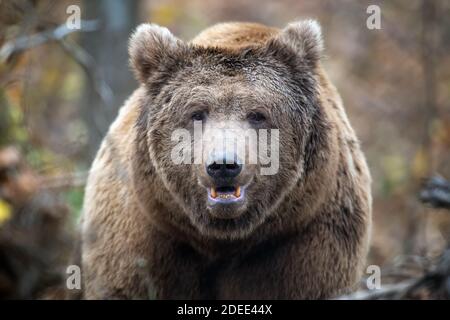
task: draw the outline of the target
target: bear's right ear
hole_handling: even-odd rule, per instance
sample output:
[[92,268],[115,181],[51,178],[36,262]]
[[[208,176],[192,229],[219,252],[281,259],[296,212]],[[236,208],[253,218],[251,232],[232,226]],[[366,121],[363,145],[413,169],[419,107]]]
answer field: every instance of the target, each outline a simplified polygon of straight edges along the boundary
[[132,35],[129,42],[129,49],[130,63],[134,71],[137,78],[141,83],[145,83],[151,74],[161,66],[170,62],[178,56],[178,54],[184,46],[184,42],[177,38],[166,28],[153,24],[144,23],[140,25]]

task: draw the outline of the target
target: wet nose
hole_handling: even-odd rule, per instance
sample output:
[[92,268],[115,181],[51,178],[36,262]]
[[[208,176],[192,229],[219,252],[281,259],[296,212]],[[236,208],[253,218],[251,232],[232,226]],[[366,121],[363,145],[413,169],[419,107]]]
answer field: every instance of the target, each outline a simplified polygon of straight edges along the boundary
[[242,165],[237,163],[236,161],[227,164],[224,158],[223,161],[213,161],[212,163],[208,164],[207,165],[206,170],[209,176],[216,179],[219,178],[233,178],[237,176],[238,176],[242,169]]

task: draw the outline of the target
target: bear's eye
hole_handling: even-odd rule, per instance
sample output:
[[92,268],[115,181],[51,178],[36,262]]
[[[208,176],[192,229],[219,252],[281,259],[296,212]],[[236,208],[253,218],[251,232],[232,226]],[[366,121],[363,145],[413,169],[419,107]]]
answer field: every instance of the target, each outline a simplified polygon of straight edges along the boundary
[[206,117],[206,115],[204,111],[197,111],[192,113],[191,118],[194,121],[204,121]]
[[250,123],[255,124],[259,124],[265,121],[266,119],[266,118],[263,113],[257,112],[251,112],[247,115],[247,119]]

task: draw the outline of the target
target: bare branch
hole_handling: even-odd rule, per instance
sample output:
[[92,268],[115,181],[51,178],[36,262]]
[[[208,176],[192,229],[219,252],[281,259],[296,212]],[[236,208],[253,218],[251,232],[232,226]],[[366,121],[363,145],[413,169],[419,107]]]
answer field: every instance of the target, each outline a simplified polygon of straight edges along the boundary
[[348,295],[345,295],[338,298],[338,300],[368,300],[391,299],[398,299],[402,293],[407,291],[410,287],[417,282],[414,280],[409,280],[395,284],[385,285],[380,289],[368,290],[361,290]]
[[81,66],[92,82],[95,90],[102,100],[105,106],[112,106],[114,99],[114,95],[111,89],[102,76],[98,68],[94,59],[82,48],[74,42],[67,39],[62,39],[58,42],[66,52]]
[[66,24],[62,24],[54,29],[45,31],[31,35],[25,35],[13,40],[7,42],[1,47],[0,52],[0,62],[6,62],[12,55],[43,44],[49,41],[56,41],[61,40],[71,33],[79,31],[85,32],[89,32],[97,30],[99,25],[98,21],[94,20],[87,21],[82,21],[80,29],[74,29],[68,28]]
[[94,59],[83,49],[75,43],[67,39],[67,36],[76,31],[89,32],[98,30],[100,23],[96,20],[89,20],[87,21],[82,21],[80,29],[74,29],[68,28],[66,24],[62,24],[54,29],[45,31],[31,35],[26,35],[10,41],[4,44],[0,50],[0,62],[5,62],[13,55],[46,43],[50,41],[56,41],[84,70],[94,85],[95,90],[107,107],[112,104],[114,100],[114,95],[112,90],[103,78],[98,69]]
[[434,176],[425,182],[424,186],[420,193],[420,199],[421,201],[430,205],[436,208],[443,208],[450,209],[450,183],[443,178],[439,176]]
[[371,290],[363,290],[336,298],[340,300],[377,300],[384,299],[388,300],[401,299],[450,299],[450,248],[443,253],[435,267],[427,272],[421,277],[411,279],[395,284],[384,285],[381,289]]

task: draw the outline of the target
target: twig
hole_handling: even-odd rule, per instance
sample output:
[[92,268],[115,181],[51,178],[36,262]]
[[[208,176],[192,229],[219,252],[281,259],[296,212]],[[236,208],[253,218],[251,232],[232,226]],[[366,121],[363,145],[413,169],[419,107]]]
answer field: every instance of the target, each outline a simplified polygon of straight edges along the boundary
[[416,280],[408,280],[395,284],[384,285],[381,289],[367,290],[361,290],[344,296],[338,297],[338,300],[368,300],[391,299],[398,299],[402,293],[407,291],[410,287],[416,283]]
[[450,299],[450,249],[447,249],[441,256],[435,268],[425,273],[422,277],[411,279],[395,284],[384,285],[381,289],[371,290],[362,290],[346,295],[341,296],[336,299],[341,300],[360,300],[401,299]]
[[0,50],[0,62],[5,62],[14,54],[20,53],[26,50],[43,44],[50,41],[56,41],[83,69],[93,84],[95,90],[103,102],[105,106],[112,106],[114,99],[114,95],[112,90],[102,76],[97,67],[95,60],[83,49],[75,43],[67,39],[68,35],[76,31],[89,32],[98,30],[100,23],[96,20],[81,21],[80,29],[74,29],[68,28],[66,24],[62,24],[54,29],[45,31],[31,35],[26,35],[10,41],[4,44]]
[[81,66],[92,82],[95,90],[102,100],[105,106],[109,106],[113,105],[114,99],[114,95],[112,90],[107,83],[106,83],[97,67],[95,60],[82,48],[75,43],[66,39],[61,39],[58,43],[60,44],[67,54],[68,54]]
[[439,176],[435,176],[426,181],[424,186],[420,193],[420,199],[421,201],[430,205],[436,208],[443,208],[450,209],[450,183],[443,178]]
[[74,32],[80,31],[85,32],[89,32],[97,30],[99,25],[98,21],[94,20],[87,21],[82,21],[79,29],[74,29],[68,28],[66,24],[62,24],[54,29],[45,31],[31,35],[25,35],[13,40],[7,42],[1,47],[0,52],[0,62],[4,63],[14,54],[19,53],[26,50],[43,44],[49,41],[56,41],[60,40],[64,38],[68,35]]

